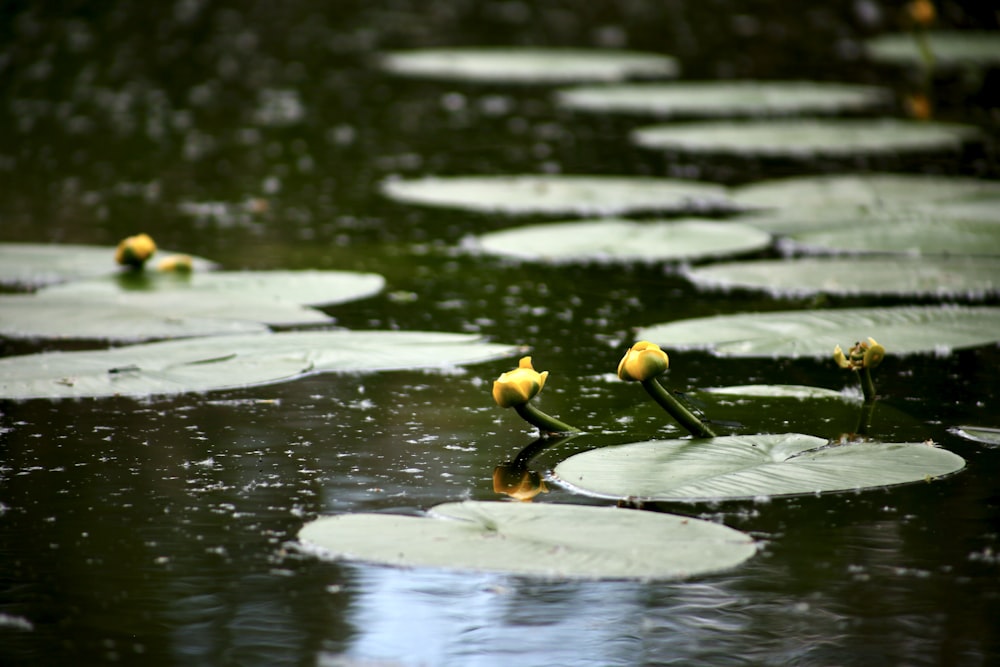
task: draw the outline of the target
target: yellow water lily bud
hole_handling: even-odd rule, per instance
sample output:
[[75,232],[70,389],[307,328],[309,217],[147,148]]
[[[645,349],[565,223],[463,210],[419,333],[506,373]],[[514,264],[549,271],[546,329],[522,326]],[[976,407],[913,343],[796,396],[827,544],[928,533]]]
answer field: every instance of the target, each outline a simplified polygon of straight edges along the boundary
[[936,20],[936,10],[934,4],[929,0],[914,0],[906,6],[906,11],[912,21],[919,26],[928,27]]
[[160,272],[165,272],[190,273],[193,269],[193,265],[192,258],[188,255],[178,254],[169,256],[163,259],[158,263],[157,268]]
[[156,245],[152,238],[144,233],[124,238],[118,245],[116,249],[115,259],[118,264],[136,269],[141,269],[145,263],[156,251]]
[[853,367],[850,362],[847,358],[841,347],[837,345],[834,350],[833,357],[836,364],[840,367],[844,369],[849,369]]
[[617,372],[620,379],[627,381],[645,381],[663,374],[669,366],[669,359],[666,353],[657,345],[648,341],[639,341],[630,348],[620,361]]
[[533,369],[530,355],[520,359],[518,368],[501,374],[493,385],[492,395],[498,405],[505,408],[525,404],[542,390],[549,371],[539,373]]
[[495,492],[505,494],[521,501],[529,501],[541,493],[548,493],[548,489],[544,481],[538,473],[515,465],[508,464],[497,466],[493,471],[493,486]]
[[885,356],[886,352],[884,347],[876,342],[873,338],[868,338],[867,348],[864,352],[862,364],[864,368],[875,368],[881,363]]

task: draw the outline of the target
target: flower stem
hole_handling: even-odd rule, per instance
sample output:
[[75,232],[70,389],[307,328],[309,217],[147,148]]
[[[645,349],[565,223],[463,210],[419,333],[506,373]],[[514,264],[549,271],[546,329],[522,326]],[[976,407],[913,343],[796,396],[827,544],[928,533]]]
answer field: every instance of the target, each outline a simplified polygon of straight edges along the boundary
[[579,429],[565,423],[539,410],[529,402],[513,406],[516,411],[524,420],[538,428],[544,433],[564,433],[579,432]]
[[861,385],[864,397],[864,402],[867,404],[873,404],[877,398],[874,383],[871,376],[870,369],[866,367],[861,370],[860,373]]
[[714,432],[702,422],[682,404],[665,388],[654,377],[640,382],[649,395],[675,419],[695,437],[707,438],[717,436]]

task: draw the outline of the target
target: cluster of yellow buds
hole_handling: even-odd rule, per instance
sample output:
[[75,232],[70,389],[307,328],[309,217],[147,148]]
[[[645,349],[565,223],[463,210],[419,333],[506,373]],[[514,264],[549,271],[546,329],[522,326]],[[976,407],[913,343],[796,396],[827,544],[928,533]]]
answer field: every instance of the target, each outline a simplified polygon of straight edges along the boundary
[[833,356],[836,363],[842,368],[850,370],[872,369],[878,366],[884,358],[886,353],[885,348],[869,337],[866,342],[858,342],[845,353],[839,345],[835,347]]

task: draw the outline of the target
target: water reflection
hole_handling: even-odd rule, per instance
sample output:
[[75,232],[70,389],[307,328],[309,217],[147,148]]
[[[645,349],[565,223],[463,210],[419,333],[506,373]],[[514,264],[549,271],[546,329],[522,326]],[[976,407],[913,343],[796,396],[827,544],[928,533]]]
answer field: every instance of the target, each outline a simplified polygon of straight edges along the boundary
[[530,501],[538,495],[549,492],[544,480],[539,472],[528,468],[529,461],[544,450],[564,442],[580,434],[572,434],[555,437],[540,437],[520,451],[513,460],[497,465],[493,472],[493,488],[496,493],[504,494],[521,501]]

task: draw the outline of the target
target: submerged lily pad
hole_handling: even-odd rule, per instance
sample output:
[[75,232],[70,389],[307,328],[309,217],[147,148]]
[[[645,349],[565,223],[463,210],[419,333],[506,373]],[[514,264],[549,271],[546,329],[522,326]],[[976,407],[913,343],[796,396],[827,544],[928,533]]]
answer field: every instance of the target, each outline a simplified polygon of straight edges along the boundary
[[844,174],[787,178],[763,181],[732,189],[732,197],[738,205],[750,208],[802,209],[825,210],[856,207],[879,208],[908,208],[927,202],[941,202],[970,199],[978,197],[1000,197],[1000,182],[963,177],[907,174],[874,173],[870,174]]
[[[121,268],[115,264],[115,247],[62,244],[0,243],[0,284],[27,287],[36,287],[87,278],[117,274],[121,272]],[[207,271],[215,267],[214,263],[207,259],[192,257],[192,267],[194,271]],[[168,250],[159,250],[151,263],[175,253]]]
[[403,76],[489,83],[542,84],[578,81],[617,81],[635,77],[675,77],[679,69],[675,59],[665,55],[612,50],[504,47],[468,48],[429,49],[389,52],[382,57],[382,65],[387,71]]
[[725,256],[761,250],[771,244],[771,235],[748,226],[737,223],[704,220],[654,221],[639,222],[620,219],[597,219],[534,225],[481,235],[470,245],[484,252],[532,261],[559,263],[594,261],[613,262],[644,262],[689,260]]
[[162,395],[228,389],[286,381],[309,374],[325,372],[366,372],[446,367],[497,359],[517,354],[517,347],[486,342],[476,335],[445,333],[386,331],[301,331],[208,337],[157,342],[93,351],[50,352],[0,358],[0,397],[16,399]]
[[376,274],[330,271],[275,271],[271,272],[217,272],[186,274],[167,274],[147,273],[73,282],[45,288],[33,294],[0,296],[0,335],[27,338],[68,338],[116,340],[136,340],[258,331],[274,326],[330,323],[331,317],[307,305],[330,305],[373,295],[382,289],[385,280]]
[[747,313],[680,320],[641,328],[635,337],[652,341],[666,348],[683,349],[704,349],[723,357],[807,357],[822,358],[830,356],[835,346],[873,337],[886,347],[889,354],[935,353],[946,354],[955,349],[976,347],[1000,342],[1000,307],[899,306],[895,307]]
[[686,270],[687,277],[700,287],[758,289],[781,295],[808,295],[820,293],[835,295],[882,295],[960,297],[979,298],[1000,292],[1000,262],[995,259],[956,257],[896,258],[878,255],[874,257],[853,257],[848,259],[806,258],[721,263]]
[[646,211],[698,211],[706,209],[730,208],[725,187],[702,182],[644,177],[563,175],[521,175],[517,176],[478,176],[432,177],[410,180],[391,180],[383,183],[382,191],[389,198],[406,203],[510,214],[552,214],[615,215]]
[[658,440],[597,449],[572,456],[557,465],[554,472],[559,480],[576,491],[602,497],[662,501],[711,500],[800,495],[874,488],[924,481],[956,472],[965,466],[964,459],[948,451],[923,443],[889,443],[871,442],[833,443],[813,435],[783,434],[724,436],[708,439]]
[[979,129],[969,125],[888,119],[832,119],[828,120],[780,120],[692,122],[644,127],[633,131],[633,141],[641,147],[655,149],[729,153],[773,157],[806,158],[820,155],[845,157],[860,154],[895,153],[906,151],[925,151],[955,149],[979,136]]
[[[925,33],[924,37],[927,46],[933,54],[934,66],[979,65],[991,65],[1000,64],[1000,33],[983,31],[962,31],[936,30]],[[916,36],[911,33],[891,33],[870,38],[865,45],[866,51],[873,60],[887,63],[924,66],[924,55]]]
[[714,522],[667,514],[617,508],[574,505],[468,501],[438,505],[425,516],[408,516],[379,513],[347,514],[322,517],[306,524],[297,535],[307,550],[321,557],[406,567],[430,567],[562,579],[633,579],[650,580],[687,578],[734,567],[756,554],[756,546],[751,536]]
[[562,90],[558,94],[558,104],[570,109],[580,111],[659,115],[664,116],[758,116],[812,113],[832,113],[870,109],[887,103],[892,98],[889,90],[877,87],[838,83],[806,82],[774,82],[752,81],[724,82],[708,81],[675,83],[643,83],[580,87]]

